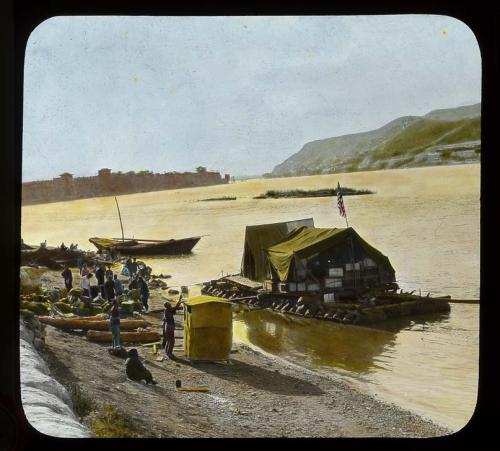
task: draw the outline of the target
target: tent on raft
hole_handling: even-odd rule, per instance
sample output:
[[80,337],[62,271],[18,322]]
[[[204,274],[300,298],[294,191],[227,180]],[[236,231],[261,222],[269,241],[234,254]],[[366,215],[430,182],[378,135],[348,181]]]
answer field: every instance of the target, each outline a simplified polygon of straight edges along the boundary
[[306,219],[276,223],[247,226],[245,233],[244,250],[242,259],[241,270],[242,276],[252,280],[262,282],[268,278],[268,261],[265,249],[270,246],[280,241],[287,236],[290,232],[302,226],[314,228],[314,222],[311,217]]
[[246,227],[244,250],[240,274],[249,279],[265,283],[272,282],[273,292],[275,283],[280,283],[284,291],[341,291],[356,288],[367,288],[381,286],[395,281],[395,272],[388,258],[358,235],[353,228],[315,228],[312,218],[279,223],[255,225]]
[[[293,230],[279,241],[265,248],[266,257],[268,266],[267,270],[268,278],[274,281],[297,283],[307,283],[316,289],[335,288],[339,289],[348,288],[369,288],[395,282],[395,271],[387,257],[360,237],[353,228],[322,228],[300,227]],[[296,288],[290,291],[304,291]]]

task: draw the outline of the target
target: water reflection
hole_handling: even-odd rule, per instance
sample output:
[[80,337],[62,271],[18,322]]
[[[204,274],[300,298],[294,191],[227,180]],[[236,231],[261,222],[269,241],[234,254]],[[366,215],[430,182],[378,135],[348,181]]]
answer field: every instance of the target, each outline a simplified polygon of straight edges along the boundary
[[[403,330],[414,331],[425,331],[433,328],[434,323],[441,323],[445,322],[450,318],[450,313],[446,312],[447,313],[438,313],[421,315],[417,315],[409,317],[392,318],[380,323],[373,324],[373,328],[397,333]],[[443,328],[442,323],[440,327]]]
[[394,346],[397,334],[396,330],[381,330],[297,317],[263,310],[242,312],[236,315],[235,322],[235,335],[244,342],[248,342],[272,354],[294,359],[316,367],[339,368],[348,371],[360,373],[366,372],[377,367],[375,358],[390,348]]

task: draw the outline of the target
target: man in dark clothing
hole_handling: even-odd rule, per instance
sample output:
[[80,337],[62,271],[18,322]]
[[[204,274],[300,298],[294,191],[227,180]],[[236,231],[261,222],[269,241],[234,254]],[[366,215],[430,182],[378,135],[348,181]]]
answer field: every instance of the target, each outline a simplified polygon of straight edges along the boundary
[[131,266],[131,272],[132,276],[136,275],[138,270],[138,265],[136,257],[135,259],[134,257],[133,261],[130,266]]
[[115,285],[112,276],[109,276],[107,280],[104,285],[105,299],[109,301],[114,299],[115,297]]
[[183,302],[182,295],[177,303],[173,308],[169,302],[165,302],[164,306],[165,308],[163,318],[163,322],[162,326],[163,332],[163,339],[162,346],[164,347],[165,353],[167,357],[172,358],[173,356],[173,351],[175,340],[175,326],[174,315],[176,311],[180,308],[180,304]]
[[138,280],[138,287],[140,290],[140,297],[144,307],[146,313],[147,312],[149,307],[148,305],[149,293],[149,289],[145,280],[141,277],[139,277]]
[[69,292],[72,288],[72,273],[68,266],[66,265],[64,270],[61,274],[61,275],[64,279],[65,285],[66,290]]
[[127,268],[129,275],[129,277],[132,277],[132,261],[131,257],[128,257],[125,263],[125,267]]
[[113,301],[113,305],[109,312],[110,316],[110,323],[112,334],[112,343],[113,349],[120,349],[120,314],[118,302],[115,298]]
[[130,282],[128,286],[128,289],[131,290],[138,289],[139,287],[138,281],[136,277],[133,277]]
[[151,383],[156,385],[157,383],[153,378],[151,372],[145,368],[140,360],[136,349],[129,349],[128,356],[129,356],[126,362],[126,373],[129,379],[137,381],[145,380],[147,384]]
[[104,265],[100,265],[98,269],[95,272],[95,276],[102,296],[105,297],[104,286],[105,276],[105,272]]

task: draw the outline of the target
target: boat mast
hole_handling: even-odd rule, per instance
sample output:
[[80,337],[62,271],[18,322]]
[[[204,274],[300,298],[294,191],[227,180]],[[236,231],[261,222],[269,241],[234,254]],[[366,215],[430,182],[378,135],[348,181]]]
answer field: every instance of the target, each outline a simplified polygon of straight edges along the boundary
[[117,206],[118,212],[120,223],[122,235],[122,242],[124,242],[124,234],[122,221],[119,207],[118,202],[116,196],[115,197],[115,201]]

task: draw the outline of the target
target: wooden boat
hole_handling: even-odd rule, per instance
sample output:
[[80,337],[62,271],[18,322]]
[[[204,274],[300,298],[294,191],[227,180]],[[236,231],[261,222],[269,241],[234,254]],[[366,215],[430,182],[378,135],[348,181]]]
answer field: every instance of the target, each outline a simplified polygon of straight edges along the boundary
[[124,255],[175,255],[188,254],[202,237],[192,237],[180,239],[160,240],[149,240],[124,238],[126,239],[103,238],[93,237],[88,240],[102,251],[108,251],[118,252]]

